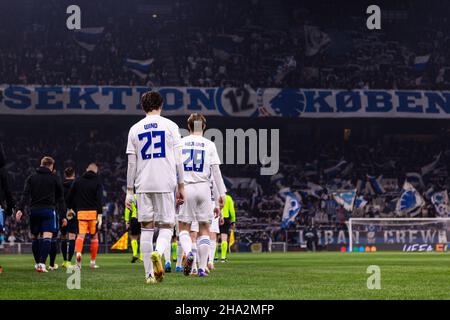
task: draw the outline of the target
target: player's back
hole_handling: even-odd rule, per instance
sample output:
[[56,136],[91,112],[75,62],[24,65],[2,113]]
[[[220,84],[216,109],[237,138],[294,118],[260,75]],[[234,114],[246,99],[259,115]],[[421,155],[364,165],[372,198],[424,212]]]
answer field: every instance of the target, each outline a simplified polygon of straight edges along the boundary
[[180,136],[178,127],[173,121],[158,115],[149,115],[137,123],[130,129],[127,148],[127,154],[136,154],[137,158],[137,167],[135,185],[137,193],[149,193],[174,192],[176,185],[176,172],[175,147],[179,146]]
[[181,139],[184,174],[184,179],[185,183],[190,183],[209,182],[211,173],[211,165],[219,165],[220,161],[215,144],[211,141],[199,135],[190,135]]

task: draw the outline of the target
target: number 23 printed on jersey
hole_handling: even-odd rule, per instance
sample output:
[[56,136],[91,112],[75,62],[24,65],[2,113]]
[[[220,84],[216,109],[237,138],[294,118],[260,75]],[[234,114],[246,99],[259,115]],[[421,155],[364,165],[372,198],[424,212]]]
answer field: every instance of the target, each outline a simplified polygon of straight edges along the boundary
[[[145,141],[145,143],[141,150],[142,160],[147,160],[153,158],[165,158],[166,154],[165,147],[165,131],[148,131],[138,135],[139,141]],[[153,143],[153,153],[149,153],[149,150]]]

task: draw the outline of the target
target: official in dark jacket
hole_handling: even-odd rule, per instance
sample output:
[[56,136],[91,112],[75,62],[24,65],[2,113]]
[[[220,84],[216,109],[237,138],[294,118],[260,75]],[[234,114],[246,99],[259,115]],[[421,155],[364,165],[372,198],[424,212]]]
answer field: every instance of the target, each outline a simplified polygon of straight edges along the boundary
[[88,232],[91,236],[91,257],[90,268],[99,268],[96,264],[96,258],[99,246],[98,237],[98,230],[101,226],[102,220],[102,213],[103,209],[102,202],[103,187],[98,176],[98,168],[95,163],[91,163],[84,174],[75,180],[67,198],[67,203],[70,209],[75,210],[78,222],[78,233],[75,246],[77,266],[81,269],[81,263],[82,253],[85,236]]
[[38,272],[48,272],[45,265],[48,256],[50,251],[52,235],[58,231],[58,218],[56,212],[56,207],[63,208],[62,211],[65,212],[64,195],[61,181],[54,173],[55,162],[53,158],[47,156],[41,159],[41,165],[36,171],[36,173],[29,176],[26,180],[21,200],[18,204],[17,208],[16,219],[19,222],[22,217],[24,208],[29,205],[30,211],[30,226],[32,237],[32,249],[36,265],[35,267]]

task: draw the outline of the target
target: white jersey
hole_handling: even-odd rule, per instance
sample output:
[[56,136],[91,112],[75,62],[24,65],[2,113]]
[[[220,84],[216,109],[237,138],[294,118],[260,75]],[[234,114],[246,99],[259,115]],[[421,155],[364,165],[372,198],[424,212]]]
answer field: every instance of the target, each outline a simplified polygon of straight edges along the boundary
[[130,128],[126,153],[137,155],[135,187],[137,193],[157,193],[174,192],[177,184],[175,149],[181,147],[180,143],[181,139],[178,126],[173,121],[158,115],[150,115],[143,119]]
[[186,184],[204,182],[209,182],[211,174],[211,165],[220,165],[220,161],[215,144],[211,141],[201,136],[195,135],[190,135],[181,139],[184,174],[184,180]]

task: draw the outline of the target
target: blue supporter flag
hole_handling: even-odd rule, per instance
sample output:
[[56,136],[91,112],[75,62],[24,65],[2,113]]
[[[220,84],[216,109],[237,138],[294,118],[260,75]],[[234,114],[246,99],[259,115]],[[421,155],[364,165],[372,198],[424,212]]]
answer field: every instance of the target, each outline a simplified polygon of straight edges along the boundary
[[73,38],[75,42],[83,48],[89,51],[93,51],[100,40],[102,39],[104,31],[104,27],[94,27],[92,28],[83,28],[79,30],[75,30]]
[[281,224],[281,228],[284,229],[288,228],[291,224],[295,224],[295,220],[301,209],[302,208],[300,199],[298,195],[292,192],[287,192],[285,195],[285,205],[283,211],[282,221]]
[[125,61],[124,66],[131,71],[137,75],[141,78],[144,79],[147,77],[150,72],[152,63],[153,63],[154,59],[138,60],[126,58]]
[[420,56],[416,56],[414,60],[414,67],[416,71],[423,71],[425,70],[430,59],[430,55],[428,54],[429,55]]
[[364,198],[363,196],[360,196],[355,199],[355,208],[360,209],[360,208],[364,208],[367,203],[368,203]]
[[371,194],[377,194],[377,195],[386,193],[385,192],[385,190],[381,184],[382,176],[379,176],[377,179],[376,177],[367,175],[367,182],[366,187],[370,188]]
[[346,211],[352,211],[355,203],[356,195],[356,189],[353,190],[333,193],[332,194],[334,198],[337,203],[343,206]]
[[416,209],[420,208],[425,204],[424,200],[414,187],[407,181],[405,181],[403,187],[402,193],[400,197],[397,202],[396,208],[396,212],[400,215],[404,215],[416,210]]
[[406,173],[406,180],[414,186],[416,187],[420,186],[423,187],[424,185],[422,178],[422,177],[419,173],[415,172],[408,172],[410,173]]
[[449,200],[447,190],[442,191],[434,193],[431,198],[431,201],[435,207],[437,213],[442,217],[448,217],[449,211]]

